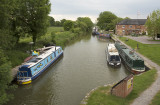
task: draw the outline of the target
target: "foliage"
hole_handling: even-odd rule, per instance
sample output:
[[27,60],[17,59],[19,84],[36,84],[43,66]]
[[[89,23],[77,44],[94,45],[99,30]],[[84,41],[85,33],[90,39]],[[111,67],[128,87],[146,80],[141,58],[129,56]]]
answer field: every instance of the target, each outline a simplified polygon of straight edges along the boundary
[[149,105],[160,105],[160,99],[159,101],[160,97],[160,90],[156,95],[155,97],[154,95],[154,99],[153,97],[151,104]]
[[68,31],[72,29],[74,25],[74,22],[70,20],[67,20],[65,21],[63,26],[65,31]]
[[13,7],[13,5],[12,1],[8,0],[1,0],[0,3],[0,9],[1,7],[0,12],[0,22],[1,20],[0,25],[0,47],[3,49],[9,49],[14,46],[15,42],[15,39],[12,35],[13,31],[12,33],[11,28],[12,20],[11,22],[12,17],[11,19],[12,15],[11,14],[13,10],[12,5]]
[[116,19],[112,20],[110,24],[109,23],[108,27],[110,30],[115,30],[116,24],[123,20],[123,18],[117,17]]
[[55,26],[55,19],[53,17],[49,16],[49,20],[50,26]]
[[159,34],[160,34],[160,10],[158,9],[159,10],[154,10],[148,17],[146,24],[145,24],[147,28],[148,34],[155,40],[156,35]]
[[63,26],[66,20],[67,19],[62,19],[61,21],[60,19],[61,25],[62,26]]
[[9,86],[8,86],[11,81],[11,64],[12,63],[8,62],[7,58],[4,54],[4,53],[0,48],[0,105],[1,105],[7,102],[8,100],[9,102],[10,96],[11,95],[7,94],[7,90],[9,89]]
[[110,26],[113,26],[111,25],[112,21],[113,20],[117,18],[117,16],[109,11],[104,11],[103,13],[102,11],[97,19],[98,23],[97,21],[97,27],[98,25],[100,29],[108,31],[109,30],[114,28]]
[[30,33],[33,39],[34,44],[35,43],[37,38],[43,35],[44,35],[47,30],[48,22],[48,15],[50,11],[50,5],[51,5],[49,1],[50,0],[22,0],[21,2],[21,6],[22,8],[20,9],[21,13],[20,15],[21,15],[24,22],[27,23],[28,31],[29,35]]
[[[13,68],[18,65],[20,65],[23,61],[24,63],[24,59],[28,57],[30,55],[25,52],[17,49],[18,50],[11,50],[10,52],[10,50],[6,52],[6,55],[10,58],[8,60],[12,62],[12,66],[11,64],[12,68]],[[28,48],[26,50],[30,51],[30,47],[28,44]],[[25,50],[24,48],[23,50]],[[20,45],[20,44],[19,43],[19,45]],[[26,47],[25,46],[25,48],[26,48]]]
[[[77,21],[82,29],[82,26],[81,25],[83,24],[83,27],[85,23],[87,27],[86,28],[86,32],[90,32],[92,30],[93,24],[93,23],[89,17],[79,17],[78,16]],[[82,23],[82,22],[83,22],[84,23]]]
[[55,26],[57,27],[61,27],[61,22],[59,21],[55,21]]
[[55,37],[56,34],[55,31],[52,31],[51,34],[51,42],[55,44],[56,44]]
[[[155,80],[156,76],[156,70],[151,70],[149,71],[148,71],[140,75],[136,76],[134,76],[133,85],[133,89],[131,93],[125,98],[122,98],[111,95],[110,92],[111,87],[110,86],[106,87],[101,87],[99,88],[91,94],[89,98],[88,97],[87,105],[130,105],[133,100],[139,96],[139,94],[149,87]],[[153,78],[150,78],[151,77]],[[148,82],[145,82],[146,81]]]

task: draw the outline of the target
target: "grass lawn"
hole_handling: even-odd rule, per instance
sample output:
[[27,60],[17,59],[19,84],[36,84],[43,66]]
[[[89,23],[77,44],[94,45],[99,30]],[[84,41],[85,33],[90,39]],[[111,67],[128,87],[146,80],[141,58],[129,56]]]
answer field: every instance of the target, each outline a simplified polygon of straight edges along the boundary
[[160,90],[153,99],[150,105],[160,105]]
[[126,39],[126,37],[119,37],[119,39],[126,43],[128,45],[135,49],[137,46],[138,43],[139,49],[137,51],[151,60],[159,65],[160,65],[160,44],[143,44],[139,42],[135,41],[131,39],[130,38],[127,42]]
[[[133,89],[131,93],[125,98],[122,98],[114,96],[110,94],[111,87],[110,86],[106,87],[101,87],[97,89],[97,90],[92,93],[91,94],[89,98],[88,97],[87,105],[127,105],[131,104],[133,100],[139,96],[139,94],[149,87],[153,82],[154,81],[155,81],[157,75],[156,70],[151,70],[149,71],[144,73],[138,76],[139,75],[134,76],[133,85]],[[152,77],[154,78],[149,78]],[[81,105],[83,105],[82,103]]]

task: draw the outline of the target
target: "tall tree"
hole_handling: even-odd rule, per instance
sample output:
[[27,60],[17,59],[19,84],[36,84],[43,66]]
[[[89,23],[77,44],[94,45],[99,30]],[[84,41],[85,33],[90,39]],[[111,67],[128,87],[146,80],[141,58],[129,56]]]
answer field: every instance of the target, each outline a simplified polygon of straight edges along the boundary
[[31,34],[32,38],[33,38],[33,42],[36,43],[36,39],[41,36],[44,35],[47,30],[47,26],[49,25],[48,22],[48,15],[50,11],[50,7],[51,5],[49,1],[50,0],[21,0],[21,6],[22,4],[21,13],[22,17],[23,15],[23,20],[27,25],[28,29],[28,33]]
[[87,31],[88,32],[92,31],[93,23],[89,17],[78,17],[77,20],[77,22],[82,22],[86,24],[87,26],[86,32]]
[[53,17],[49,16],[49,20],[50,26],[55,26],[55,19]]
[[117,18],[111,21],[112,22],[108,24],[110,25],[107,25],[107,28],[111,30],[115,30],[116,24],[123,20],[123,18],[117,17]]
[[62,19],[61,21],[60,19],[61,25],[62,26],[63,26],[66,20],[67,19]]
[[67,20],[65,21],[63,26],[65,31],[68,31],[72,29],[74,25],[74,22],[70,20]]
[[8,49],[12,47],[13,47],[15,41],[13,36],[12,35],[13,32],[11,30],[11,24],[12,24],[11,20],[12,16],[11,15],[13,10],[12,5],[13,7],[13,1],[7,0],[0,0],[0,47],[3,49]]
[[60,27],[61,26],[61,22],[59,21],[55,21],[55,26]]
[[159,9],[154,11],[148,16],[148,18],[146,24],[145,24],[147,28],[147,31],[149,35],[150,36],[155,40],[156,35],[159,34],[160,34],[160,10]]
[[107,32],[110,28],[110,26],[109,26],[112,21],[113,20],[117,18],[117,16],[111,12],[109,11],[104,11],[103,13],[102,11],[97,19],[98,23],[97,21],[97,26],[99,26],[99,28],[103,30],[107,30]]

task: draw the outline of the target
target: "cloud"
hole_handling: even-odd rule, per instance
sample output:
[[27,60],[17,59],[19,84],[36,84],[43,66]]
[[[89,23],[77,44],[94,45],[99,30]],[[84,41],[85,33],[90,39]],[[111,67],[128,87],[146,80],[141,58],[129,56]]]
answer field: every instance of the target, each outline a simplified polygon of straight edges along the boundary
[[160,0],[51,0],[51,4],[52,4],[51,8],[51,12],[50,15],[51,15],[57,20],[65,18],[67,19],[76,20],[77,17],[82,17],[86,16],[92,18],[93,22],[94,22],[101,12],[106,11],[110,11],[120,17],[125,18],[123,17],[137,18],[137,14],[138,10],[140,14],[139,17],[140,18],[147,18],[148,15],[154,10],[159,8]]

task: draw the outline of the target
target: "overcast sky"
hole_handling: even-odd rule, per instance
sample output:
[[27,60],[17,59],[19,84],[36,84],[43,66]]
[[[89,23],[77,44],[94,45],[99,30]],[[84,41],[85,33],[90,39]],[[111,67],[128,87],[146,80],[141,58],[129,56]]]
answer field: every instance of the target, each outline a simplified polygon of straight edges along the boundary
[[[153,10],[160,9],[160,0],[50,0],[51,4],[51,9],[50,16],[54,17],[56,21],[57,20],[66,19],[72,20],[76,20],[78,16],[79,17],[89,17],[91,18],[93,22],[95,22],[101,12],[108,11],[110,11],[119,17],[125,18],[123,17],[129,17],[133,19],[137,19],[137,17],[140,19],[146,19],[147,17]],[[138,14],[140,15],[137,15]]]

